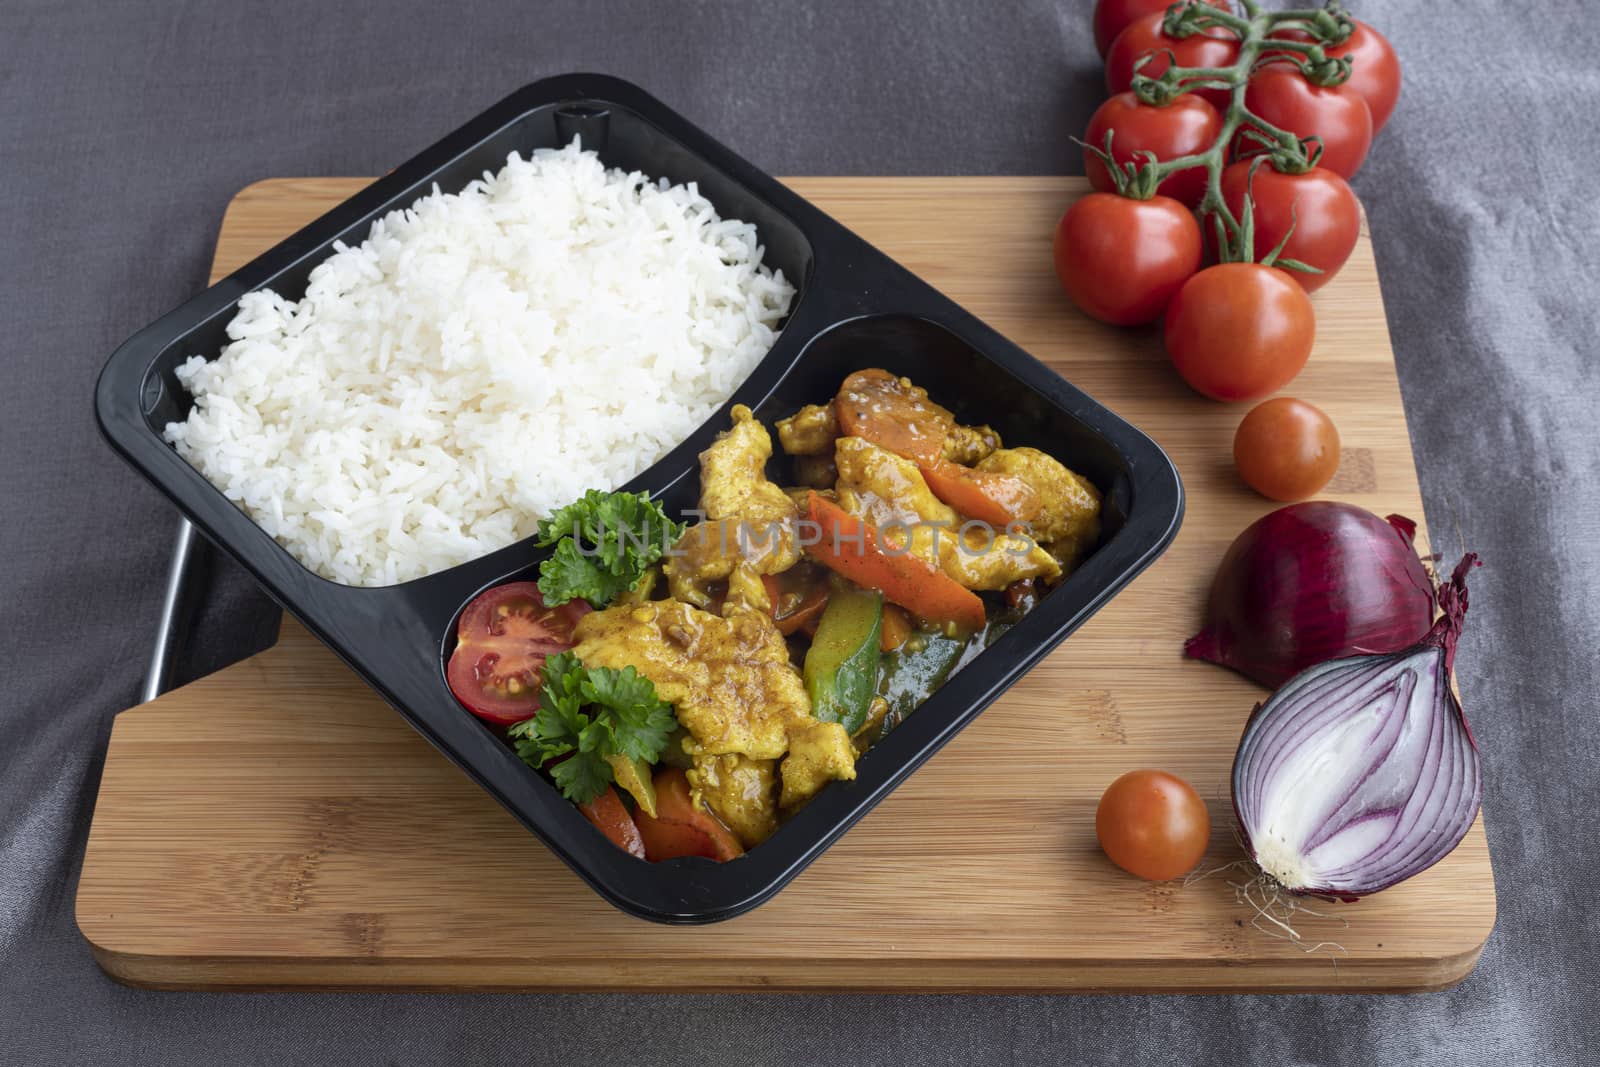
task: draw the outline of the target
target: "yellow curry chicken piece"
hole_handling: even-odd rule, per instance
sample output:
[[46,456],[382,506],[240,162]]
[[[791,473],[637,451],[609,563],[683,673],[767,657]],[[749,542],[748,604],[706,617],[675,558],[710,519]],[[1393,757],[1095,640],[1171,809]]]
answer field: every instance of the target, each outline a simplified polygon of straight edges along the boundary
[[735,405],[731,412],[733,423],[701,456],[701,505],[709,519],[778,524],[795,520],[795,509],[780,488],[766,478],[765,467],[772,454],[772,442],[768,431],[745,405]]
[[781,444],[786,454],[793,456],[825,455],[831,452],[840,431],[834,404],[807,404],[793,415],[777,421],[776,426]]
[[944,458],[958,464],[972,466],[1003,446],[998,433],[986,425],[974,427],[954,424],[947,434],[942,450]]
[[695,739],[697,751],[711,754],[742,753],[755,758],[777,759],[786,753],[788,723],[810,716],[809,702],[801,680],[792,667],[780,635],[749,624],[747,613],[730,620],[673,599],[630,606],[611,607],[586,615],[574,629],[575,653],[585,665],[622,669],[630,664],[652,681],[661,698],[675,706],[678,719]]
[[[737,754],[755,760],[779,760],[785,807],[804,801],[829,780],[854,778],[854,751],[843,725],[815,720],[800,672],[792,665],[784,639],[762,609],[730,599],[726,618],[675,600],[609,608],[586,615],[574,629],[575,653],[585,665],[621,669],[630,665],[652,682],[662,699],[674,705],[678,720],[693,738],[690,754],[696,758]],[[739,817],[749,826],[755,817],[747,811]],[[713,792],[713,810],[726,819],[731,817],[715,805]]]
[[996,450],[976,465],[976,470],[1009,474],[1020,478],[1035,491],[1043,506],[1031,523],[1034,538],[1068,569],[1099,540],[1100,533],[1101,494],[1095,486],[1048,454],[1029,447]]
[[711,605],[709,584],[729,578],[740,561],[752,565],[758,574],[776,574],[796,564],[800,553],[796,530],[797,508],[785,491],[766,478],[765,466],[772,453],[771,437],[747,406],[737,405],[732,410],[733,424],[701,456],[701,505],[707,519],[687,530],[664,565],[671,596],[702,608]]
[[736,753],[713,756],[698,755],[687,775],[693,793],[702,797],[704,801],[740,840],[746,848],[754,847],[769,836],[777,827],[774,799],[778,792],[777,761],[770,759],[754,759]]
[[[795,464],[801,483],[822,489],[820,475],[830,469],[828,463],[841,432],[834,404],[807,404],[794,414],[775,423],[780,443],[785,453],[800,460],[820,459],[821,462]],[[948,427],[942,448],[944,459],[971,467],[1002,446],[1000,435],[988,426],[968,426],[957,424],[949,411],[928,399],[926,391],[908,383],[908,391],[933,412],[935,419]]]
[[957,583],[974,590],[999,590],[1026,577],[1052,579],[1060,574],[1060,565],[1043,547],[1022,536],[975,527],[964,529],[960,514],[933,495],[916,464],[860,438],[842,437],[836,443],[835,461],[839,471],[838,489],[839,503],[847,511],[877,527],[884,541],[904,547],[908,535],[910,552],[935,563]]

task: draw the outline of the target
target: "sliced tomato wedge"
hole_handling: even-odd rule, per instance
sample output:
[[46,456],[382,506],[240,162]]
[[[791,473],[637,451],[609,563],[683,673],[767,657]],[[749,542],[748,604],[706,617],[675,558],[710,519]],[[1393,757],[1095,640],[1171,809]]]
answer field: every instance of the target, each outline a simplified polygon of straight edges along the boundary
[[447,665],[447,680],[453,694],[472,714],[497,725],[509,725],[535,716],[543,665],[547,657],[573,647],[572,633],[577,621],[593,609],[579,598],[555,608],[547,607],[535,582],[516,582],[491,588],[471,601],[460,617],[456,647]]

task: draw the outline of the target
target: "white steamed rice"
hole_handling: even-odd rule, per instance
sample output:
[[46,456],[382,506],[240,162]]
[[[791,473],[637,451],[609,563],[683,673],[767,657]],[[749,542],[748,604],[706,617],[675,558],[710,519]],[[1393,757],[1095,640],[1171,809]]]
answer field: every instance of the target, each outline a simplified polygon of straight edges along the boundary
[[674,186],[610,169],[575,141],[566,148],[510,156],[505,167],[455,194],[433,193],[374,222],[366,241],[337,251],[312,271],[304,298],[295,303],[267,289],[245,295],[227,329],[230,342],[214,361],[193,355],[177,373],[196,401],[186,421],[168,424],[164,435],[185,458],[312,571],[344,584],[381,585],[405,581],[467,561],[533,533],[537,520],[591,488],[614,489],[662,456],[726,401],[773,343],[795,292],[781,274],[765,268],[753,225],[720,218],[694,185]]

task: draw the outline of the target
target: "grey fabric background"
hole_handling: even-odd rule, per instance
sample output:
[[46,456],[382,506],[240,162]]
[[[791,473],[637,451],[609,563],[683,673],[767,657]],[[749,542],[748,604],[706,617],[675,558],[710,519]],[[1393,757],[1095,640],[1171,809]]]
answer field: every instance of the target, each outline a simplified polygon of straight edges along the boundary
[[[1586,1],[1353,2],[1389,35],[1407,64],[1403,104],[1356,184],[1369,211],[1435,548],[1484,554],[1458,674],[1486,758],[1488,827],[1500,895],[1500,921],[1476,974],[1450,993],[1389,997],[549,997],[157,994],[119,987],[98,973],[72,922],[74,887],[112,715],[134,699],[156,612],[173,514],[100,443],[90,415],[91,384],[105,356],[129,333],[203,286],[220,216],[233,192],[262,176],[378,174],[514,88],[544,74],[596,68],[638,81],[762,166],[779,174],[1043,173],[1080,170],[1070,142],[1102,95],[1084,0],[736,4],[601,0],[575,5],[436,1],[405,6],[284,0],[268,5],[7,0],[0,4],[0,240],[0,515],[0,1061],[7,1064],[374,1063],[855,1063],[1576,1064],[1597,1061],[1597,876],[1595,651],[1600,635],[1600,534],[1596,279],[1596,9]],[[265,645],[276,625],[271,607],[232,568],[219,565],[183,671],[193,677]]]

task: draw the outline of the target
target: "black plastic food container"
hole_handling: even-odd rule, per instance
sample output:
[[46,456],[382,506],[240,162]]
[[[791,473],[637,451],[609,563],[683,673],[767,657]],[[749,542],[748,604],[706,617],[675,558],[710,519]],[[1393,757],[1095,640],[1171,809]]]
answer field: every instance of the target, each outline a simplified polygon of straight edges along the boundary
[[[1178,531],[1184,496],[1176,470],[1158,445],[807,202],[629,82],[582,73],[544,80],[520,90],[233,274],[133,336],[110,359],[97,385],[97,418],[111,444],[434,744],[529,828],[602,896],[626,912],[663,923],[699,923],[731,918],[767,900],[1161,553]],[[696,858],[649,864],[615,848],[541,777],[518,760],[500,736],[456,704],[443,677],[458,612],[479,590],[502,581],[533,577],[545,552],[524,541],[450,570],[388,588],[354,588],[327,581],[304,568],[161,439],[163,426],[186,415],[190,401],[173,372],[190,354],[217,355],[240,296],[264,286],[297,300],[313,267],[340,241],[359,243],[376,217],[413,201],[437,183],[448,192],[503,164],[509,153],[567,144],[576,134],[609,165],[697,185],[722,215],[755,223],[769,265],[780,269],[800,290],[779,340],[727,404],[699,430],[624,488],[659,495],[671,510],[692,506],[698,497],[697,456],[727,424],[732,403],[748,404],[765,423],[832,396],[850,370],[873,365],[910,376],[965,422],[992,424],[1010,445],[1032,445],[1057,456],[1098,485],[1105,494],[1105,535],[1100,547],[1071,577],[859,761],[856,781],[831,784],[768,840],[740,859],[720,865]]]

